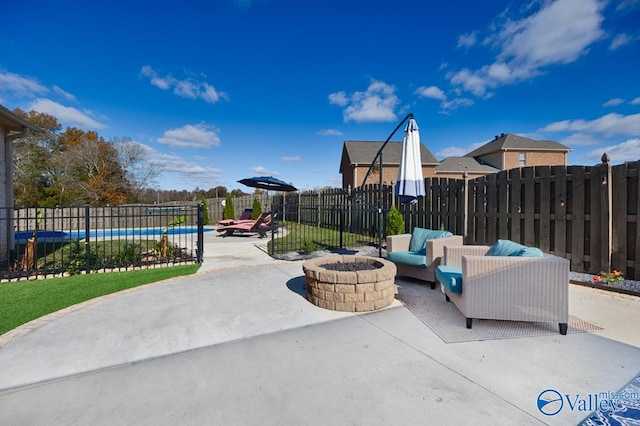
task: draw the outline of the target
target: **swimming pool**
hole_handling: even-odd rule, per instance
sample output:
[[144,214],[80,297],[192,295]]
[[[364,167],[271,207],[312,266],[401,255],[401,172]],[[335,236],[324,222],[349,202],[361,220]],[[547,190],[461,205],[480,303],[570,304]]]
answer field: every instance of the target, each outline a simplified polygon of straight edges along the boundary
[[[164,232],[164,228],[125,228],[123,229],[100,229],[90,230],[88,234],[89,239],[119,238],[148,236],[153,237],[161,236]],[[67,242],[73,239],[84,240],[87,236],[86,231],[74,230],[76,231],[56,231],[42,230],[37,232],[37,238],[38,242]],[[167,232],[168,235],[184,235],[197,233],[198,228],[194,226],[192,227],[182,227],[170,228]],[[15,233],[15,241],[19,244],[24,244],[27,240],[33,236],[33,231],[20,231]],[[205,232],[211,229],[204,229]]]
[[[70,238],[65,232],[59,231],[52,231],[44,230],[37,232],[37,238],[38,242],[66,242],[70,240]],[[14,235],[15,240],[16,244],[25,244],[27,240],[33,237],[33,231],[17,231]]]

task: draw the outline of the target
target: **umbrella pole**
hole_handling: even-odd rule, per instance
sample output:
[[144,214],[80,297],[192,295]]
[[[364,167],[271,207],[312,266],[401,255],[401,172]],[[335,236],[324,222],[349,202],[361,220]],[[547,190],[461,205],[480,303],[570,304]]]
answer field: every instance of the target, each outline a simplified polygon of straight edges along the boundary
[[414,114],[410,112],[399,123],[390,134],[381,147],[372,161],[369,167],[361,185],[356,193],[356,199],[362,198],[362,192],[368,178],[378,158],[379,158],[379,183],[378,206],[378,214],[379,218],[378,222],[379,250],[379,257],[382,257],[382,229],[383,225],[382,208],[382,186],[383,180],[382,176],[383,170],[383,162],[382,153],[384,148],[402,125],[408,120],[414,118]]
[[379,157],[380,159],[379,187],[378,200],[378,230],[379,242],[379,257],[382,258],[382,246],[383,234],[382,229],[384,224],[382,210],[382,197],[383,193],[382,189],[383,181],[382,173],[383,163],[383,154],[381,150]]
[[[414,117],[413,113],[409,113],[403,119],[395,128],[388,137],[383,144],[372,161],[369,167],[361,185],[360,188],[361,191],[366,183],[367,179],[371,172],[374,166],[377,159],[382,155],[382,151],[401,126],[409,119]],[[380,161],[380,173],[382,173],[382,161]]]

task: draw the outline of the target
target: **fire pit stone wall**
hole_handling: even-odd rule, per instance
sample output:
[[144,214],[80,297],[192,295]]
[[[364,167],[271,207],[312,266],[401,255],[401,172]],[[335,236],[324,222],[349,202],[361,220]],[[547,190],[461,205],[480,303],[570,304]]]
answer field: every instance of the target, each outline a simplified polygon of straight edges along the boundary
[[[306,279],[306,298],[315,305],[326,309],[350,312],[362,312],[378,310],[388,306],[394,301],[396,292],[395,278],[397,270],[395,264],[384,259],[353,255],[334,256],[309,259],[302,264]],[[328,269],[320,265],[339,262],[344,263],[366,263],[373,265],[376,269],[351,271],[340,271]]]

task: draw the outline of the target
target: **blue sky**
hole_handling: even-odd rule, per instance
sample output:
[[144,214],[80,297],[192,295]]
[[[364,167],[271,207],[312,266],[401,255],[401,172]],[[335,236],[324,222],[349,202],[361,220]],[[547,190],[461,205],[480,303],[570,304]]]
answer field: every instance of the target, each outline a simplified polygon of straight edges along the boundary
[[237,180],[256,175],[273,175],[304,190],[327,186],[340,187],[339,163],[344,140],[384,140],[407,112],[414,112],[423,142],[438,159],[466,153],[501,133],[513,133],[537,139],[554,140],[570,146],[569,164],[596,165],[605,150],[615,163],[640,160],[640,0],[565,0],[528,2],[453,0],[447,2],[332,0],[309,2],[286,0],[214,0],[99,2],[24,0],[7,2],[0,13],[0,103],[7,107],[47,112],[66,125],[96,131],[107,139],[127,137],[145,146],[146,158],[162,171],[155,185],[167,189],[208,189],[217,185],[245,189]]

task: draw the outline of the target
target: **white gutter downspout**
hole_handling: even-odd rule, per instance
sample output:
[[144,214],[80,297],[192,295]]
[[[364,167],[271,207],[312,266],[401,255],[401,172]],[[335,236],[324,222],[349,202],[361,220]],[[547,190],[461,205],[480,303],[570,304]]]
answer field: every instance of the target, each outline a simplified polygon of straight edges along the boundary
[[14,219],[14,180],[13,176],[14,172],[13,159],[13,142],[17,139],[23,138],[29,135],[31,132],[30,128],[24,126],[21,132],[9,134],[5,137],[5,156],[6,174],[7,172],[5,187],[6,192],[7,208],[6,233],[8,240],[8,252],[15,254],[15,230],[13,225]]

